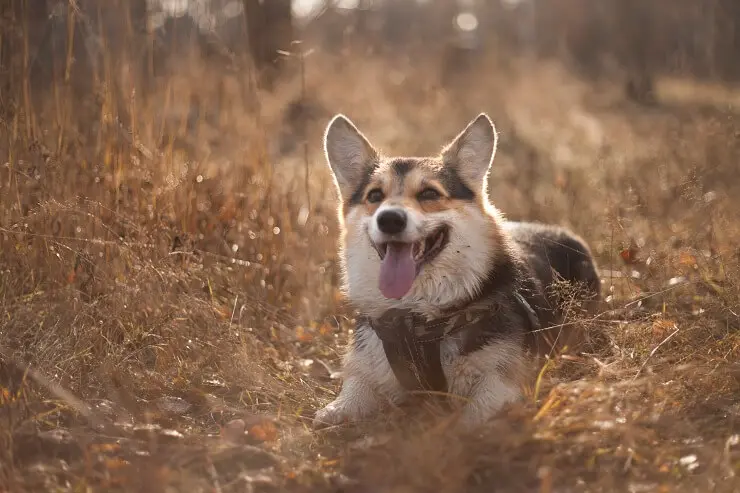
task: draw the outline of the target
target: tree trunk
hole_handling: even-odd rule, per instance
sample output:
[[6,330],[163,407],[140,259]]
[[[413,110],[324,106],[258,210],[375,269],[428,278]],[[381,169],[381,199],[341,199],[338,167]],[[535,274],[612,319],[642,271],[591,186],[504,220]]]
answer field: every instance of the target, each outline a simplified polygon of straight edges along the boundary
[[270,85],[282,67],[284,57],[278,52],[283,51],[290,52],[292,48],[293,35],[292,8],[291,0],[243,0],[244,10],[248,32],[249,48],[253,61],[263,83]]
[[652,15],[652,9],[640,0],[619,0],[618,11],[619,27],[623,30],[624,42],[620,43],[618,48],[617,57],[627,71],[627,80],[625,86],[626,96],[636,102],[643,104],[655,104],[654,82],[652,70],[652,64],[656,58],[652,55],[656,48],[656,38],[654,34],[655,20]]
[[16,53],[23,54],[24,74],[28,74],[31,90],[34,92],[46,85],[53,75],[51,70],[52,62],[52,52],[50,44],[51,22],[50,24],[48,6],[46,0],[26,0],[15,2],[19,9],[17,13],[23,24],[23,30],[20,34],[24,39],[17,40],[26,46]]
[[740,78],[740,63],[738,59],[740,55],[740,3],[736,0],[716,0],[715,37],[712,48],[714,65],[711,69],[723,79],[734,82]]

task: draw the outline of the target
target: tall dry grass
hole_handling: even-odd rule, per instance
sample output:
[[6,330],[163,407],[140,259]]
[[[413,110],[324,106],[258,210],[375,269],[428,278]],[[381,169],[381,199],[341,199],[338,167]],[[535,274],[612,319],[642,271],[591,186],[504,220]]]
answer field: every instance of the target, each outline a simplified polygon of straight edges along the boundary
[[[103,51],[96,73],[79,73],[69,57],[56,61],[53,80],[35,87],[27,78],[32,52],[16,50],[2,109],[0,195],[0,491],[89,490],[170,491],[730,491],[738,486],[737,359],[740,351],[739,322],[738,126],[733,114],[683,101],[646,110],[624,102],[618,86],[585,82],[554,62],[513,58],[493,47],[453,79],[446,78],[436,57],[408,60],[350,52],[293,57],[295,72],[269,93],[259,90],[246,58],[236,54],[228,71],[198,52],[181,55],[158,79],[144,80],[134,39],[126,50]],[[382,150],[395,154],[434,153],[476,113],[488,111],[502,134],[490,184],[492,200],[511,218],[558,222],[572,227],[590,242],[602,269],[606,304],[596,318],[572,320],[588,328],[591,342],[582,351],[557,356],[545,366],[521,405],[513,406],[477,436],[455,437],[430,403],[394,410],[368,424],[343,430],[310,431],[310,417],[337,392],[340,350],[351,335],[351,316],[337,289],[335,197],[321,151],[321,132],[332,113],[347,113]],[[90,93],[76,92],[64,74],[89,75]],[[14,29],[10,41],[26,40],[27,31]]]

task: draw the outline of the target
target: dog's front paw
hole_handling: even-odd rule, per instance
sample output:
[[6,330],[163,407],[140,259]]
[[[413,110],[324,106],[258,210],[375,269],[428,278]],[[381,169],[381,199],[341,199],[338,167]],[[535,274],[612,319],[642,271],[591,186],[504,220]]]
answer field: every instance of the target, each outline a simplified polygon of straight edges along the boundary
[[313,422],[313,427],[318,429],[330,426],[335,426],[353,421],[355,418],[348,408],[340,402],[334,401],[316,413]]

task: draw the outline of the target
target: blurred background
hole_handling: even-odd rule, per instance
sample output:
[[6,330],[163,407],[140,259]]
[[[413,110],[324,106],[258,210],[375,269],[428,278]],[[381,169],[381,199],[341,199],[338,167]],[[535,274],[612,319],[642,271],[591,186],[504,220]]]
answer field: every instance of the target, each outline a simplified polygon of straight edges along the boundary
[[[203,0],[145,0],[119,1],[99,6],[92,0],[72,2],[39,0],[25,3],[7,2],[4,16],[7,22],[20,21],[18,7],[25,4],[27,27],[33,34],[28,44],[37,65],[47,67],[55,45],[60,50],[67,40],[70,10],[81,14],[73,22],[79,31],[74,56],[80,62],[100,55],[103,34],[110,47],[129,42],[124,35],[137,35],[147,39],[151,51],[175,55],[194,46],[204,49],[209,40],[242,60],[248,53],[261,71],[279,62],[279,51],[292,51],[293,42],[300,39],[319,50],[333,52],[360,47],[364,56],[398,51],[398,56],[410,56],[415,48],[434,48],[446,54],[445,60],[505,50],[512,56],[528,55],[540,59],[558,58],[583,75],[600,78],[622,72],[631,95],[638,99],[649,98],[655,76],[672,74],[707,80],[736,81],[740,70],[736,63],[738,6],[730,0],[712,0],[708,2],[655,0],[650,2],[605,0],[590,2],[583,0],[405,0],[393,1],[371,0],[277,0],[273,1]],[[127,30],[122,28],[120,14],[127,14]],[[105,20],[94,14],[102,6]],[[86,16],[90,16],[86,30],[81,24]]]
[[[288,220],[332,234],[332,191],[321,152],[321,136],[328,118],[344,111],[383,149],[394,153],[433,153],[474,115],[484,110],[492,116],[502,136],[491,196],[510,217],[568,222],[596,241],[598,251],[611,259],[617,247],[598,246],[607,235],[610,243],[645,244],[646,229],[669,226],[669,220],[681,218],[687,191],[714,199],[737,191],[733,158],[737,142],[734,115],[740,97],[735,85],[740,75],[740,5],[730,0],[634,0],[396,0],[392,1],[244,0],[17,1],[3,2],[0,87],[2,118],[12,156],[5,181],[3,222],[15,223],[49,198],[62,201],[82,193],[114,210],[139,215],[143,206],[154,221],[166,220],[174,237],[193,235],[198,249],[243,260],[269,257],[231,217],[219,219],[226,207],[238,216],[254,203],[298,210]],[[172,204],[186,200],[190,206],[165,212],[155,203]],[[271,228],[259,222],[256,229],[270,236]]]
[[[378,148],[389,154],[432,155],[483,110],[491,116],[501,136],[490,180],[490,198],[509,218],[557,222],[572,227],[590,243],[604,275],[605,309],[611,310],[597,349],[599,368],[583,363],[576,373],[597,379],[642,372],[643,359],[657,365],[700,360],[713,368],[690,376],[713,375],[727,361],[740,357],[738,338],[740,211],[740,1],[728,0],[7,0],[0,3],[0,315],[0,353],[29,364],[89,403],[102,398],[149,420],[158,398],[178,396],[190,412],[168,424],[201,438],[240,412],[281,415],[279,454],[311,462],[315,450],[299,437],[306,417],[334,393],[341,344],[351,335],[351,314],[338,288],[336,197],[322,152],[322,134],[330,118],[339,111],[350,117]],[[54,426],[36,421],[38,408],[76,424],[69,406],[55,407],[43,385],[30,400],[39,407],[18,404],[9,415],[20,431],[30,422],[44,430]],[[684,374],[656,390],[621,404],[622,408],[660,406],[657,396],[688,380]],[[692,381],[694,392],[717,397],[730,387],[726,380]],[[676,411],[687,413],[695,393],[675,388]],[[0,452],[19,457],[19,439],[0,434]],[[39,471],[0,469],[5,476],[32,482]],[[86,474],[82,462],[54,469],[56,475]],[[0,388],[17,389],[17,382],[0,366]],[[211,481],[205,473],[185,468],[190,481]],[[645,443],[642,456],[669,452]],[[450,470],[426,455],[430,471]],[[146,460],[131,453],[126,459],[147,468]],[[586,402],[582,417],[599,408]],[[691,429],[687,422],[668,431]],[[682,331],[670,335],[677,320]],[[611,470],[622,471],[623,458]]]

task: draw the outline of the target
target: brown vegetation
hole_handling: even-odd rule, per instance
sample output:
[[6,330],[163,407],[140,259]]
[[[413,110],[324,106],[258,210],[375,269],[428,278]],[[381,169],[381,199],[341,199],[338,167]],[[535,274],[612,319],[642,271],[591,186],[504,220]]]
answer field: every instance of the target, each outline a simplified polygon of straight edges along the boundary
[[[619,83],[585,80],[557,60],[534,59],[488,42],[462,66],[440,57],[445,46],[428,44],[429,55],[406,59],[398,53],[368,53],[356,36],[337,49],[287,57],[289,73],[266,92],[256,82],[247,57],[218,46],[165,56],[153,71],[157,43],[131,29],[128,44],[99,51],[90,64],[77,65],[71,49],[80,39],[56,46],[44,79],[32,71],[34,52],[20,0],[2,11],[0,107],[0,491],[542,491],[738,491],[740,468],[738,361],[740,354],[740,178],[740,126],[730,104],[700,105],[694,99],[692,79],[657,80],[658,105],[647,109],[628,102]],[[481,110],[492,116],[502,136],[490,182],[493,201],[510,217],[568,224],[589,241],[602,269],[606,302],[597,317],[573,319],[591,335],[587,347],[552,358],[527,393],[526,402],[513,406],[476,436],[455,436],[432,402],[406,406],[362,426],[313,432],[308,426],[314,411],[335,395],[341,348],[351,335],[351,316],[337,289],[335,197],[321,151],[321,134],[332,113],[346,112],[384,150],[398,154],[432,153]],[[329,34],[306,32],[306,50]],[[61,14],[92,22],[94,16],[68,9]],[[90,77],[83,91],[69,75]]]

